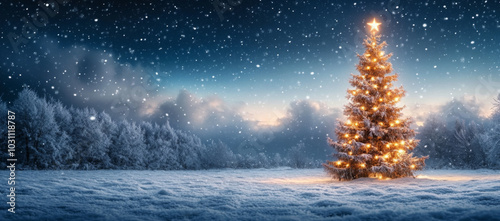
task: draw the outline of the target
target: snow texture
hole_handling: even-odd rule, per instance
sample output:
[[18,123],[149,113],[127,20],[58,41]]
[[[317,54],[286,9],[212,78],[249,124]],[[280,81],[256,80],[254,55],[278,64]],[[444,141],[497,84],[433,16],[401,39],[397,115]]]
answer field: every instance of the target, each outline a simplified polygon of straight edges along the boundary
[[[391,180],[380,180],[369,178],[363,178],[347,182],[332,181],[322,169],[302,169],[278,168],[266,169],[235,170],[231,169],[200,171],[114,171],[110,170],[92,171],[19,171],[16,178],[17,184],[16,214],[8,213],[5,202],[0,216],[0,220],[338,220],[496,220],[500,220],[500,171],[488,170],[423,170],[417,178],[406,178]],[[2,182],[0,193],[5,196],[7,188],[6,182]],[[3,171],[2,177],[7,177],[7,171]]]

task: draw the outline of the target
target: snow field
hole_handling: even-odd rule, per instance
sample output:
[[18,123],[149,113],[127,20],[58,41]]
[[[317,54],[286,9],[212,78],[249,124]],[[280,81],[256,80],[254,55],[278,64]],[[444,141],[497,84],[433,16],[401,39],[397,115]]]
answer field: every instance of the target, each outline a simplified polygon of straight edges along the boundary
[[[321,169],[302,169],[279,168],[275,169],[259,169],[180,171],[128,171],[124,170],[76,171],[18,171],[16,186],[16,214],[7,213],[8,204],[3,203],[0,220],[338,220],[500,220],[500,171],[486,170],[429,170],[420,172],[416,179],[410,178],[391,180],[381,180],[365,178],[347,182],[332,181]],[[6,195],[8,189],[5,181],[1,183],[1,195]],[[7,177],[7,171],[3,171],[3,177]]]

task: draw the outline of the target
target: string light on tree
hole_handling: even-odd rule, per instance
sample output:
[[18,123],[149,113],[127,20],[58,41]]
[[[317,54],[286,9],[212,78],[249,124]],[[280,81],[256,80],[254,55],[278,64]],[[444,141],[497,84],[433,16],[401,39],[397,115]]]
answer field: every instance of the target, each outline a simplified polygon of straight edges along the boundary
[[[380,23],[375,18],[369,25],[371,34],[364,41],[365,53],[358,55],[359,61],[357,68],[359,75],[353,75],[350,83],[354,90],[348,90],[349,103],[343,113],[348,116],[347,123],[340,123],[336,129],[337,141],[329,140],[330,145],[335,148],[337,161],[328,161],[324,165],[327,172],[334,178],[341,180],[350,180],[362,177],[393,178],[413,176],[415,170],[421,170],[425,165],[425,157],[414,157],[411,152],[418,144],[418,140],[414,140],[415,132],[410,128],[411,119],[402,117],[403,107],[398,107],[397,103],[406,94],[402,87],[398,88],[393,87],[393,82],[397,81],[398,74],[392,74],[392,66],[387,60],[392,56],[381,50],[386,46],[386,42],[379,42],[380,36],[376,34],[379,30]],[[354,139],[350,138],[349,133],[353,135]]]

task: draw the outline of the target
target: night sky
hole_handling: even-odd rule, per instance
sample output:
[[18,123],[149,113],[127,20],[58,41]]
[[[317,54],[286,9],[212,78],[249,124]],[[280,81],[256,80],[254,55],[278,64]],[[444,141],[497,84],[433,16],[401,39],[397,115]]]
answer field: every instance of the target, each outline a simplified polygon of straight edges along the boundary
[[[3,100],[12,101],[23,87],[33,88],[41,96],[50,96],[77,107],[91,107],[121,118],[158,121],[168,120],[175,126],[215,138],[234,133],[256,138],[256,131],[267,129],[275,132],[271,139],[277,139],[276,130],[285,138],[290,136],[300,140],[300,134],[324,142],[326,135],[332,134],[336,117],[341,117],[342,106],[347,104],[346,93],[350,73],[356,73],[357,53],[363,53],[362,41],[368,32],[366,23],[376,17],[382,24],[379,32],[388,44],[386,51],[393,54],[391,61],[395,72],[400,74],[398,83],[408,91],[402,102],[407,108],[404,113],[414,116],[419,123],[438,106],[455,99],[472,100],[480,106],[483,115],[488,115],[494,99],[500,91],[500,1],[271,1],[241,0],[239,5],[236,1],[219,0],[181,1],[70,1],[58,4],[58,13],[51,16],[34,1],[0,2],[0,8],[3,21],[1,32],[1,95]],[[43,16],[37,16],[39,26],[35,32],[22,19],[26,18],[33,25],[31,15],[40,15],[43,11],[49,20],[43,21]],[[222,3],[233,3],[232,10],[223,10]],[[16,38],[11,42],[13,35],[27,37],[24,43]],[[48,4],[48,8],[55,10],[55,4]],[[266,142],[266,138],[259,137],[260,142]]]

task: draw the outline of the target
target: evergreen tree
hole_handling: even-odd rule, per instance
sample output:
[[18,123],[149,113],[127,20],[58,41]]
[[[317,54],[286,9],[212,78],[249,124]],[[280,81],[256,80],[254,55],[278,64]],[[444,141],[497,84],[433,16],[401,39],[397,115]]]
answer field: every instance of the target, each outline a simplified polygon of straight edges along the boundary
[[101,168],[109,162],[108,149],[110,144],[110,140],[108,136],[102,132],[100,123],[98,120],[98,113],[93,109],[86,108],[82,109],[73,109],[73,133],[71,134],[72,140],[72,145],[75,149],[78,155],[74,165],[82,169],[96,169]]
[[70,111],[62,104],[62,102],[51,99],[50,102],[54,110],[54,117],[56,122],[59,127],[59,130],[56,135],[56,142],[58,146],[55,156],[58,168],[64,168],[69,166],[73,161],[75,157],[75,153],[74,149],[71,145],[71,141],[72,139],[70,135],[73,129],[72,118]]
[[159,128],[158,136],[158,140],[159,144],[162,163],[162,168],[169,169],[177,169],[181,168],[178,157],[178,153],[175,150],[174,146],[178,141],[178,137],[175,130],[171,127],[168,121]]
[[234,167],[235,165],[235,157],[233,153],[229,148],[227,145],[220,141],[217,142],[211,141],[206,148],[205,151],[202,156],[203,158],[203,166],[208,169],[211,168],[227,168]]
[[306,150],[305,144],[301,141],[296,145],[292,147],[291,148],[288,154],[290,162],[289,161],[289,166],[293,168],[305,168],[307,163],[307,160],[305,156],[305,148]]
[[275,153],[275,154],[272,160],[272,166],[274,167],[278,167],[282,166],[283,162],[283,161],[280,154],[279,153]]
[[204,151],[205,147],[201,142],[201,141],[197,136],[178,130],[177,131],[177,138],[178,136],[177,142],[174,147],[178,154],[177,158],[180,165],[182,169],[201,169],[201,155]]
[[452,149],[452,153],[454,157],[453,165],[462,168],[470,168],[475,169],[483,167],[486,165],[486,157],[482,148],[480,144],[480,134],[485,133],[481,130],[480,126],[473,121],[467,124],[462,120],[457,120],[456,122],[454,134],[454,148]]
[[485,133],[481,134],[480,142],[484,153],[486,157],[486,163],[489,168],[500,168],[500,93],[495,100],[493,112],[491,118],[490,125],[488,125],[488,129]]
[[374,29],[378,31],[378,24],[375,20],[371,23],[372,31],[371,36],[364,40],[365,53],[358,56],[360,61],[357,67],[359,75],[353,75],[350,84],[355,88],[348,90],[347,97],[350,101],[343,111],[348,120],[344,122],[340,122],[336,130],[338,141],[334,142],[329,138],[329,143],[338,152],[333,155],[339,159],[335,161],[328,161],[324,166],[327,172],[335,178],[341,180],[350,180],[362,177],[383,177],[393,178],[413,176],[413,171],[423,169],[425,157],[419,158],[413,157],[411,151],[417,146],[418,141],[414,139],[415,133],[410,127],[411,121],[408,117],[404,120],[401,112],[403,108],[396,105],[405,94],[404,88],[394,88],[393,84],[397,79],[397,74],[391,75],[392,65],[387,60],[392,56],[383,52],[386,42],[379,43],[380,36],[375,34]]
[[109,169],[113,168],[113,165],[110,158],[111,154],[110,152],[113,145],[116,140],[117,132],[118,132],[118,128],[117,124],[113,121],[110,115],[105,112],[101,112],[98,117],[101,131],[104,136],[106,136],[109,141],[108,146],[109,144],[109,146],[105,148],[106,153],[106,157],[104,161],[102,161],[102,165],[101,169]]
[[450,164],[450,148],[448,148],[454,144],[451,140],[451,133],[448,129],[445,122],[442,117],[432,114],[426,120],[423,127],[419,131],[418,137],[420,138],[420,143],[419,141],[420,148],[416,149],[415,153],[418,155],[427,155],[431,157],[427,160],[426,165],[435,168],[441,168],[446,166]]
[[16,154],[21,155],[19,158],[20,164],[29,167],[39,169],[46,169],[54,167],[57,163],[56,154],[59,152],[57,142],[57,135],[59,132],[59,128],[55,120],[54,113],[54,108],[47,102],[45,98],[39,98],[33,90],[25,89],[19,93],[18,99],[14,102],[13,109],[16,114],[16,126],[17,148]]
[[140,124],[144,132],[144,137],[146,148],[146,150],[144,154],[145,158],[146,166],[149,169],[175,169],[179,168],[175,154],[172,146],[175,135],[173,130],[167,128],[171,126],[169,126],[168,124],[161,126],[157,124],[152,124],[148,122],[144,122]]
[[122,120],[118,125],[118,131],[112,146],[110,148],[110,156],[111,162],[116,168],[125,169],[143,169],[145,165],[145,157],[144,159],[145,146],[144,137],[142,129],[135,123],[130,123],[126,120]]

